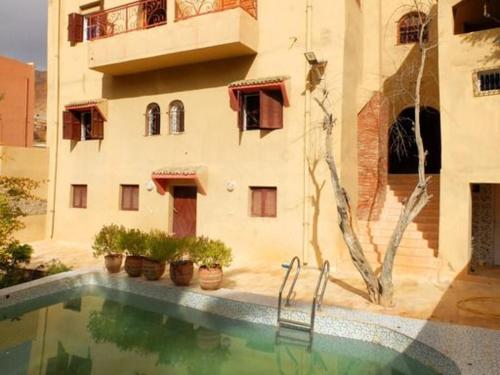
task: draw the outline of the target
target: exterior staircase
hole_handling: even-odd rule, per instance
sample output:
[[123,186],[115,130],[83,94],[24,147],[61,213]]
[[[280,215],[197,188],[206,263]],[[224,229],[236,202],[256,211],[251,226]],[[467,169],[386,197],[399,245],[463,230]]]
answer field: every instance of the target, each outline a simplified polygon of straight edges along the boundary
[[[400,275],[408,274],[431,275],[436,274],[438,267],[439,205],[439,175],[433,175],[428,188],[428,193],[433,196],[430,201],[417,217],[408,227],[403,237],[395,259],[395,271]],[[403,207],[403,201],[408,198],[415,187],[418,179],[417,175],[389,175],[385,201],[379,216],[371,220],[358,222],[358,231],[360,240],[368,260],[374,269],[379,269],[383,261],[387,245]]]

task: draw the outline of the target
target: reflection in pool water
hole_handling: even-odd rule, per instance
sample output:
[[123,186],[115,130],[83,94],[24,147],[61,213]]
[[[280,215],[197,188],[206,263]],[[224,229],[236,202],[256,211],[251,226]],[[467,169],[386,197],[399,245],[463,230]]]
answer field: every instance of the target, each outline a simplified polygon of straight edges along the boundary
[[312,347],[298,341],[277,341],[274,328],[219,317],[198,311],[134,295],[101,289],[89,289],[84,291],[76,290],[41,301],[0,311],[0,367],[2,374],[197,374],[204,375],[233,374],[436,374],[432,370],[401,354],[377,345],[351,340],[316,335]]

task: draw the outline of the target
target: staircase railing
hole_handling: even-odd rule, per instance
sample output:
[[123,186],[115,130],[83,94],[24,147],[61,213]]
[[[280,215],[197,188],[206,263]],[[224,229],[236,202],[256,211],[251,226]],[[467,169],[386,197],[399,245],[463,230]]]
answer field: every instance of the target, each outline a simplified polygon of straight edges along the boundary
[[328,260],[325,260],[317,283],[315,291],[311,308],[311,332],[314,331],[314,327],[316,312],[317,310],[321,310],[322,305],[325,291],[326,287],[329,277],[330,265]]

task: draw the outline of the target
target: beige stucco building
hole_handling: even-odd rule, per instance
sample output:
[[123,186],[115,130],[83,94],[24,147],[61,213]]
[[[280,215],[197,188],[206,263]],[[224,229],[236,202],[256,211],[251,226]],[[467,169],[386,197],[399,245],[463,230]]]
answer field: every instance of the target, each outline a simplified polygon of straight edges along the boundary
[[[397,131],[412,135],[413,93],[420,52],[415,40],[422,18],[404,1],[243,0],[213,1],[152,0],[130,3],[124,0],[82,1],[49,0],[48,67],[48,136],[51,147],[48,238],[88,243],[103,224],[115,223],[147,229],[158,228],[182,235],[206,235],[224,240],[234,249],[236,260],[263,260],[279,264],[297,255],[312,265],[327,257],[339,268],[350,265],[337,225],[335,202],[324,157],[324,136],[321,126],[322,113],[315,101],[325,87],[330,92],[328,106],[335,115],[334,149],[343,184],[349,193],[358,231],[370,261],[377,265],[414,178],[414,147],[407,136],[406,153],[396,152]],[[424,144],[428,150],[427,172],[433,176],[430,189],[435,198],[406,232],[396,262],[398,273],[436,274],[440,268],[460,273],[473,258],[473,184],[492,184],[500,181],[500,157],[494,153],[499,135],[495,128],[500,119],[498,88],[499,55],[494,43],[500,32],[495,20],[499,11],[494,3],[485,17],[468,1],[446,0],[422,9],[430,20],[425,36],[432,48],[427,61],[422,90]],[[477,225],[480,230],[496,228],[495,214],[489,222]],[[490,254],[500,247],[490,240]],[[477,29],[463,28],[473,23]]]

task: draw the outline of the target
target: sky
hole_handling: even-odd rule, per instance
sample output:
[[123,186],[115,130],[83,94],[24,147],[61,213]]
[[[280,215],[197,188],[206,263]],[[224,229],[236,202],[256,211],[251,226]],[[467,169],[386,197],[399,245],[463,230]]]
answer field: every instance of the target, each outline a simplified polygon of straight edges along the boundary
[[37,70],[46,70],[47,26],[47,0],[0,0],[0,55],[11,57],[26,62],[34,62]]

